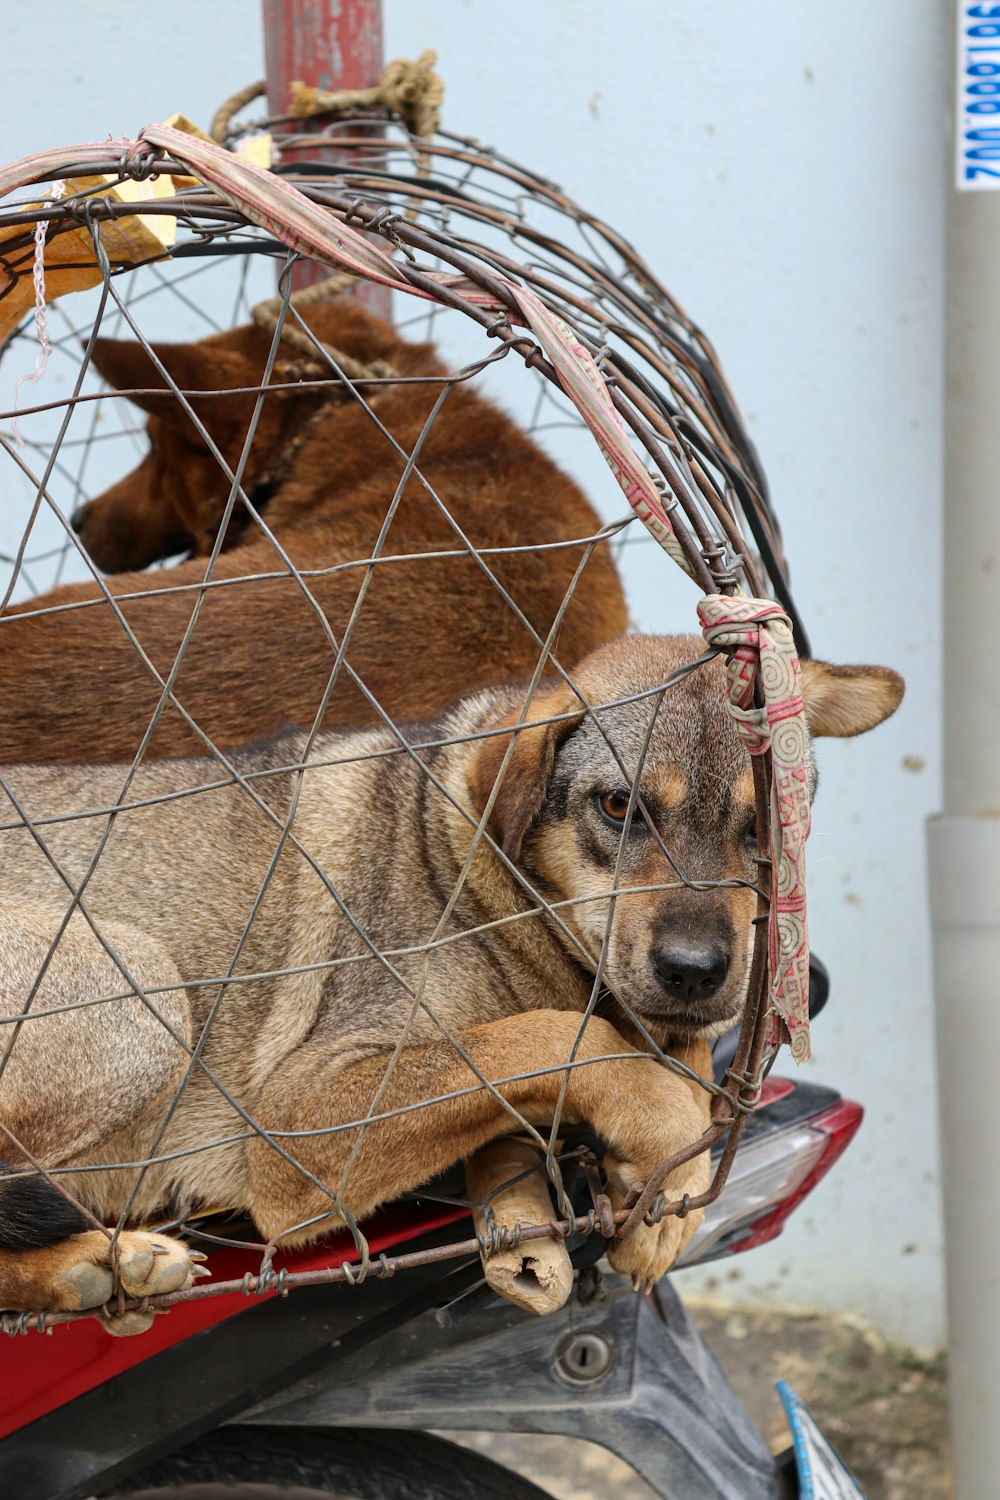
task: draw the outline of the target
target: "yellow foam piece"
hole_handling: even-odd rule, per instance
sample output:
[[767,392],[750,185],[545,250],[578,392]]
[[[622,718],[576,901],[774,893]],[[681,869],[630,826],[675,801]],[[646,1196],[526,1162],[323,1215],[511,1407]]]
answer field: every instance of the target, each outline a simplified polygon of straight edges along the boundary
[[[235,154],[259,167],[270,169],[272,161],[272,139],[269,132],[259,131],[240,140],[235,149]],[[210,144],[217,144],[185,115],[176,113],[166,119],[162,123]],[[197,186],[200,180],[195,177],[187,175],[182,176],[178,175],[174,179],[177,186]]]
[[241,139],[236,148],[236,154],[242,157],[257,166],[269,170],[272,164],[272,138],[269,132],[261,131]]
[[[46,238],[44,256],[46,303],[50,303],[63,295],[95,286],[102,280],[89,233],[81,225]],[[138,264],[169,250],[176,238],[176,219],[172,216],[138,213],[101,223],[101,241],[113,265]],[[163,174],[143,181],[123,180],[107,174],[67,179],[66,194],[87,192],[117,201],[140,204],[173,195],[179,187],[198,185],[197,177]],[[4,343],[26,312],[34,306],[33,254],[27,249],[17,264],[17,283],[0,302],[0,346]],[[241,140],[236,153],[264,169],[271,166],[271,136],[264,131]],[[185,115],[176,112],[162,123],[207,142],[210,138]],[[0,231],[0,247],[24,235],[24,226]]]
[[160,123],[183,132],[203,141],[214,145],[211,137],[204,132],[185,115],[178,112],[169,116]]
[[[90,234],[82,225],[46,238],[44,253],[45,297],[48,304],[65,294],[95,286],[102,280]],[[176,218],[166,215],[151,215],[139,213],[101,222],[101,242],[113,265],[135,264],[163,254],[176,239]],[[172,177],[166,174],[140,182],[119,180],[110,173],[65,180],[67,193],[91,192],[114,201],[141,203],[173,195],[175,187]],[[33,280],[34,254],[26,249],[17,266],[18,281],[0,303],[0,343],[4,342],[27,311],[33,307],[35,299]],[[0,246],[24,235],[24,226],[0,230]]]

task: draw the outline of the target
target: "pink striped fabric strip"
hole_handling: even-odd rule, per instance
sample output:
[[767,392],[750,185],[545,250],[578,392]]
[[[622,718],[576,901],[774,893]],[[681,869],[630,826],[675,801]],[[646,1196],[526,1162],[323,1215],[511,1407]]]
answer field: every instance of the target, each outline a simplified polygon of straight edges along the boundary
[[[731,653],[727,665],[731,711],[738,731],[752,756],[771,750],[773,771],[770,792],[771,853],[769,947],[771,980],[769,1042],[788,1041],[795,1061],[802,1062],[810,1056],[809,1015],[809,955],[806,904],[806,843],[810,826],[809,786],[806,759],[807,744],[799,668],[790,622],[777,603],[768,600],[707,594],[697,609],[707,643]],[[759,679],[763,692],[764,708],[754,708],[754,687]]]

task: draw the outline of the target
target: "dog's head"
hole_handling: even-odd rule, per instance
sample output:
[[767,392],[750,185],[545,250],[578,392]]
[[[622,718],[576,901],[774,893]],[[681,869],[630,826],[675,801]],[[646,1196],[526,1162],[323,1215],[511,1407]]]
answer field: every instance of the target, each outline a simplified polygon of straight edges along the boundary
[[[141,343],[100,338],[93,347],[92,362],[104,380],[150,416],[146,428],[149,450],[138,467],[78,512],[74,520],[94,561],[107,572],[142,567],[180,550],[206,556],[213,548],[221,514],[232,485],[225,466],[234,471],[241,459],[274,335],[252,323],[190,343],[151,344],[153,359]],[[287,388],[262,403],[242,479],[258,507],[268,500],[275,466],[286,458],[295,437],[321,408],[341,411],[329,401],[340,387],[315,387],[314,380],[331,374],[320,353],[309,370],[309,352],[281,343],[270,381],[287,386],[308,377],[301,390]],[[403,374],[440,372],[429,345],[408,343],[388,324],[348,298],[310,306],[306,320],[316,340],[362,362],[387,361]],[[303,486],[298,497],[304,513],[328,493],[327,486]],[[242,516],[239,512],[226,540],[232,546],[241,534]],[[187,393],[196,422],[175,395],[174,386]],[[219,462],[198,428],[200,422],[224,461]],[[342,474],[351,455],[337,449],[339,469]],[[373,427],[366,435],[369,447],[378,441]],[[289,315],[288,328],[298,330],[297,322]]]
[[[488,825],[491,836],[531,879],[596,965],[606,944],[603,974],[610,989],[656,1033],[717,1033],[737,1020],[746,999],[759,872],[752,763],[729,718],[722,659],[684,671],[705,649],[699,637],[631,637],[620,639],[590,655],[572,675],[593,714],[566,684],[536,692],[502,778],[497,780],[510,738],[502,735],[482,740],[470,762],[468,781],[473,804],[481,816],[496,788]],[[802,663],[803,696],[811,735],[853,736],[873,727],[895,711],[904,685],[896,673],[879,667],[839,667],[812,661]],[[630,816],[630,792],[635,784],[638,796]],[[811,792],[816,786],[810,751]],[[516,725],[517,711],[504,724]]]

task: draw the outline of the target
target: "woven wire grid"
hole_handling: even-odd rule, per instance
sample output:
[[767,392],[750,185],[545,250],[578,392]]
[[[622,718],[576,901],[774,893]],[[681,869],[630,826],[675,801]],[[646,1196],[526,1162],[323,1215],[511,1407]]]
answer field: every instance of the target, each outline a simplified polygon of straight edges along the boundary
[[[10,805],[0,835],[25,832],[64,886],[66,904],[34,981],[0,1021],[8,1035],[0,1059],[0,1084],[25,1028],[41,1023],[31,1006],[74,913],[89,926],[122,983],[42,1015],[133,1003],[159,1026],[164,997],[203,994],[201,1030],[191,1038],[172,1032],[183,1060],[176,1088],[138,1158],[45,1163],[15,1140],[15,1154],[72,1198],[96,1224],[113,1217],[112,1244],[130,1219],[153,1169],[260,1138],[322,1194],[330,1207],[258,1243],[262,1265],[243,1290],[271,1289],[282,1239],[335,1212],[349,1230],[357,1260],[316,1272],[282,1272],[281,1289],[315,1278],[354,1281],[419,1260],[469,1253],[468,1237],[428,1252],[373,1259],[351,1206],[350,1173],[368,1132],[388,1115],[380,1108],[405,1047],[427,1025],[464,1060],[470,1084],[406,1105],[409,1112],[445,1104],[459,1093],[487,1090],[534,1146],[555,1195],[552,1219],[519,1228],[518,1239],[607,1228],[608,1205],[599,1190],[582,1213],[565,1197],[563,1099],[587,1022],[608,1003],[604,980],[630,825],[644,814],[637,768],[611,886],[597,897],[608,906],[599,953],[584,956],[591,978],[552,1120],[540,1129],[500,1093],[513,1079],[486,1076],[428,997],[428,974],[440,949],[483,937],[490,920],[446,930],[461,888],[442,894],[442,917],[419,945],[379,945],[295,827],[299,796],[309,774],[322,765],[398,758],[433,780],[429,758],[464,737],[408,729],[379,703],[351,662],[351,645],[372,573],[428,554],[387,552],[403,484],[387,500],[385,524],[372,552],[312,569],[296,564],[255,491],[254,429],[264,401],[285,389],[364,409],[378,428],[378,392],[400,383],[394,374],[350,376],[309,329],[291,294],[294,255],[201,186],[143,206],[144,212],[177,214],[180,236],[170,259],[138,268],[113,265],[102,245],[101,224],[135,210],[90,191],[38,209],[38,192],[0,213],[0,231],[12,231],[0,261],[12,282],[32,272],[35,223],[47,220],[49,237],[85,225],[103,274],[100,287],[51,310],[53,354],[73,392],[55,401],[44,386],[5,400],[0,422],[18,421],[19,439],[0,434],[7,492],[20,493],[22,526],[8,543],[5,603],[39,618],[101,608],[135,647],[135,668],[160,690],[153,716],[135,727],[136,752],[111,797],[39,817],[3,778]],[[569,607],[594,548],[609,540],[628,577],[633,551],[685,588],[680,575],[632,517],[621,517],[620,493],[535,342],[429,278],[435,270],[457,270],[488,289],[496,272],[527,285],[570,326],[595,359],[633,443],[664,497],[694,580],[706,591],[775,595],[797,621],[761,470],[711,346],[627,244],[549,183],[477,143],[446,134],[418,146],[392,124],[377,137],[353,119],[287,143],[324,158],[283,168],[309,197],[385,242],[411,284],[433,300],[395,305],[401,334],[434,340],[449,366],[447,375],[415,377],[438,394],[415,446],[399,450],[400,475],[423,488],[454,533],[447,555],[470,558],[494,589],[498,611],[513,611],[537,651],[531,684],[561,678],[586,697],[550,636],[537,632],[497,578],[498,561],[517,544],[477,547],[443,504],[419,448],[448,395],[467,384],[482,384],[516,410],[523,428],[577,473],[608,521],[590,536],[564,539],[581,557],[556,618]],[[94,338],[125,333],[149,350],[159,330],[187,323],[191,336],[241,322],[278,272],[281,291],[265,368],[242,391],[254,400],[253,417],[235,463],[215,448],[198,407],[167,371],[164,380],[221,469],[225,496],[200,581],[181,585],[192,601],[189,623],[169,673],[156,669],[133,632],[121,599],[104,581],[69,524],[70,515],[144,448],[144,432],[131,407],[96,388],[90,359]],[[158,801],[208,797],[221,788],[237,790],[270,829],[273,847],[260,882],[247,893],[239,936],[224,971],[144,984],[89,909],[88,892],[116,823]],[[314,1129],[266,1131],[213,1066],[216,1031],[230,995],[251,980],[274,986],[305,974],[335,975],[356,966],[379,968],[399,994],[403,1015],[386,1044],[386,1070],[364,1115]],[[268,575],[292,580],[327,638],[329,672],[307,728],[256,769],[202,731],[173,690],[213,581],[226,533],[235,518],[274,555]],[[711,1128],[668,1159],[613,1217],[619,1228],[710,1203],[720,1191],[771,1056],[763,1044],[767,899],[754,881],[708,879],[684,868],[646,817],[671,873],[658,889],[748,887],[757,891],[753,952],[740,1042],[724,1084],[698,1080],[715,1104]],[[294,850],[360,945],[357,954],[243,971],[281,863]],[[203,758],[181,792],[142,793],[148,746],[168,705],[185,719]],[[516,921],[550,924],[571,951],[580,947],[563,903],[548,896],[493,843],[484,813],[471,837],[505,863],[523,893]],[[340,678],[350,678],[386,738],[344,750],[322,717]],[[194,1079],[224,1102],[227,1130],[194,1144],[172,1145],[169,1124]],[[323,576],[340,568],[365,580],[343,632],[334,633],[315,594]],[[673,1202],[660,1189],[679,1164],[724,1142],[707,1193]],[[355,1136],[336,1177],[325,1181],[296,1160],[298,1139]],[[86,818],[101,830],[81,872],[59,856],[55,832]],[[280,380],[281,335],[291,326],[315,346],[293,380]],[[4,350],[0,378],[21,376],[29,366],[35,334],[27,321]],[[615,997],[648,1054],[682,1075],[690,1071],[662,1050],[624,994]],[[94,1213],[86,1189],[87,1172],[120,1180],[114,1215]],[[208,1245],[215,1239],[189,1203],[159,1220]],[[123,158],[113,150],[62,166],[60,177],[120,171]],[[93,578],[92,603],[67,603],[43,593],[73,576]],[[766,849],[768,767],[753,763],[759,840]],[[482,1202],[484,1253],[509,1240]],[[154,598],[175,576],[169,564],[127,599]],[[156,1304],[232,1290],[230,1283],[211,1283],[156,1299]],[[660,699],[706,663],[705,652],[660,685]],[[278,807],[267,789],[283,777],[293,790]],[[600,728],[606,704],[590,702],[585,710]],[[206,278],[225,280],[226,293],[206,294]],[[280,724],[280,707],[260,733]],[[440,780],[435,793],[456,804]]]

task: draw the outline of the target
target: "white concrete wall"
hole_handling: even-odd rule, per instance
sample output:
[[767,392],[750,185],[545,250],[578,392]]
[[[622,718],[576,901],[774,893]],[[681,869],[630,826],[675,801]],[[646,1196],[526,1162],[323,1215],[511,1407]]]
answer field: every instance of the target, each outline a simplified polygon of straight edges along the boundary
[[[446,121],[542,171],[631,238],[717,345],[768,470],[816,653],[848,661],[885,660],[909,677],[909,697],[895,720],[864,741],[826,746],[811,852],[812,940],[833,971],[834,1001],[817,1028],[811,1074],[864,1102],[868,1115],[857,1144],[774,1246],[689,1278],[740,1299],[861,1311],[895,1337],[930,1346],[943,1339],[930,977],[921,822],[939,806],[940,429],[945,8],[898,0],[842,0],[837,6],[789,5],[782,0],[636,0],[615,6],[580,0],[386,0],[387,56],[436,47],[448,88]],[[178,0],[155,14],[135,0],[99,0],[84,10],[67,0],[0,16],[4,85],[0,155],[6,160],[42,146],[128,133],[178,108],[205,125],[219,100],[261,72],[257,0]],[[635,602],[638,622],[652,628],[678,616],[655,592]]]

